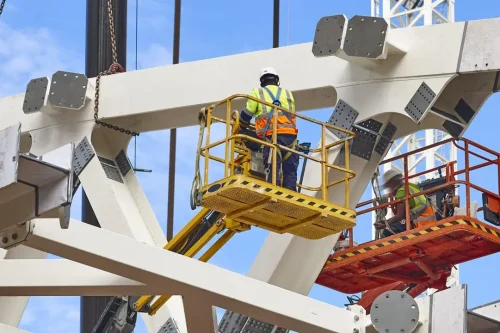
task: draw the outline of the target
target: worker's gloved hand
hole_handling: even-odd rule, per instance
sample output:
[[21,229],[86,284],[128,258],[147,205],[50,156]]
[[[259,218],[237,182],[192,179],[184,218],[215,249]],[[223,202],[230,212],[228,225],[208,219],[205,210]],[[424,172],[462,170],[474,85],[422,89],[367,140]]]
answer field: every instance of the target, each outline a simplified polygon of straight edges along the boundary
[[378,221],[374,223],[374,226],[376,230],[378,230],[385,229],[386,227],[386,223],[383,221]]

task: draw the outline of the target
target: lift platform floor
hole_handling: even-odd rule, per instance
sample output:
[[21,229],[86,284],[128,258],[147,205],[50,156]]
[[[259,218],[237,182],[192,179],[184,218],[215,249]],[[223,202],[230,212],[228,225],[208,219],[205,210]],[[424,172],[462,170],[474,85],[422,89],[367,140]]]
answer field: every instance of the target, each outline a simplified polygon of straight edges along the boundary
[[354,226],[356,214],[353,210],[302,194],[249,177],[241,175],[235,175],[209,185],[203,189],[203,197],[201,206],[226,214],[228,218],[232,219],[238,222],[260,227],[278,233],[290,233],[308,239],[320,239],[339,232]]
[[328,259],[316,282],[320,285],[348,294],[353,294],[383,286],[396,281],[428,284],[432,286],[433,282],[438,282],[455,265],[495,253],[500,251],[500,230],[470,217],[464,216],[454,216],[438,222],[432,225],[418,228],[385,238],[373,241],[332,254]]

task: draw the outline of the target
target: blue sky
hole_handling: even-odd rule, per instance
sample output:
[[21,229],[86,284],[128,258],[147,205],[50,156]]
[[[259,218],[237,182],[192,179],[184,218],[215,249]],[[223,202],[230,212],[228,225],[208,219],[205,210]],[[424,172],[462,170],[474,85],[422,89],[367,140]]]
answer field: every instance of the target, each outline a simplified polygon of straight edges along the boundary
[[[49,76],[56,70],[84,71],[85,37],[85,1],[48,0],[44,1],[8,0],[0,22],[0,97],[23,92],[28,81],[34,77]],[[185,1],[182,10],[181,61],[186,62],[270,48],[272,44],[272,2],[268,0],[255,0],[248,6],[237,6],[234,1],[220,0],[216,2]],[[138,57],[137,61],[139,69],[171,64],[173,26],[173,0],[140,0],[139,9]],[[370,14],[370,0],[318,1],[282,0],[280,45],[311,42],[316,22],[323,16],[342,13],[348,16]],[[168,131],[142,134],[138,140],[137,167],[154,169],[152,174],[138,174],[139,179],[164,230],[166,222],[168,171]],[[35,332],[79,332],[79,297],[35,297],[30,300],[21,324],[22,328]],[[194,170],[195,138],[198,128],[192,127],[179,130],[176,184],[175,219],[175,231],[179,230],[195,214],[189,207],[189,189]],[[460,282],[469,284],[469,308],[500,298],[500,290],[490,287],[496,285],[496,264],[500,257],[496,255],[461,265]],[[213,264],[245,274],[265,239],[267,232],[256,229],[236,237],[212,259]],[[467,132],[467,137],[496,150],[500,150],[500,141],[491,139],[494,129],[491,123],[500,104],[499,96],[492,96]],[[456,21],[490,18],[500,16],[500,4],[495,0],[462,0],[456,2]],[[128,61],[128,71],[135,69],[135,1],[129,0]],[[346,296],[316,285],[309,296],[341,307],[346,301]],[[370,221],[366,218],[360,218],[356,231],[357,241],[367,241],[370,235]],[[496,174],[474,173],[472,180],[489,188],[493,185],[488,177]],[[326,121],[332,110],[317,110],[307,115]],[[73,217],[80,218],[81,198],[78,194],[73,205]],[[316,142],[317,134],[304,132],[300,140]],[[135,332],[145,332],[141,322]]]

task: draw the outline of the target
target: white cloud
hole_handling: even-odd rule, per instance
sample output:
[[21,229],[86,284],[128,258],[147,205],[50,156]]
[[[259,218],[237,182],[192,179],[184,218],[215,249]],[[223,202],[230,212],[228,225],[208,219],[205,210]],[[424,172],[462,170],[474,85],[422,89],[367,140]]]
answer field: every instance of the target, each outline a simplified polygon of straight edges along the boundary
[[79,297],[31,297],[19,327],[22,329],[38,333],[55,333],[78,332],[80,324],[79,311]]
[[77,53],[62,47],[62,46],[53,35],[51,31],[46,28],[31,28],[15,29],[5,23],[0,21],[0,75],[2,78],[0,85],[0,96],[5,96],[17,93],[22,93],[25,89],[28,82],[33,78],[44,76],[51,76],[56,70],[63,70],[80,71],[83,66],[83,57]]
[[152,43],[143,51],[139,52],[138,58],[139,66],[141,69],[168,65],[172,63],[172,53],[164,46],[160,44],[156,43]]

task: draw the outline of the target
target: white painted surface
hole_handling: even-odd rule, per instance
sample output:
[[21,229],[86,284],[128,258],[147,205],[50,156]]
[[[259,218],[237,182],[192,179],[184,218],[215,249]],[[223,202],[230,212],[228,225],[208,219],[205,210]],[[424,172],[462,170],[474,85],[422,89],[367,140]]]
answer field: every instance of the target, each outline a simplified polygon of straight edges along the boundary
[[431,332],[435,333],[442,332],[465,333],[467,332],[467,289],[465,285],[458,286],[432,294],[432,307]]
[[[27,245],[36,248],[53,253],[57,255],[147,284],[159,286],[155,294],[179,294],[185,297],[197,297],[211,304],[249,315],[257,319],[275,323],[280,326],[289,328],[299,332],[334,332],[351,333],[354,328],[361,328],[360,323],[354,320],[354,313],[297,294],[238,274],[139,242],[128,237],[73,221],[68,230],[60,230],[57,219],[37,224],[32,235],[28,238]],[[173,270],[172,267],[182,267],[182,270]],[[336,317],[344,319],[340,321],[331,319]],[[122,251],[115,251],[116,246]],[[115,244],[114,248],[108,245]]]

